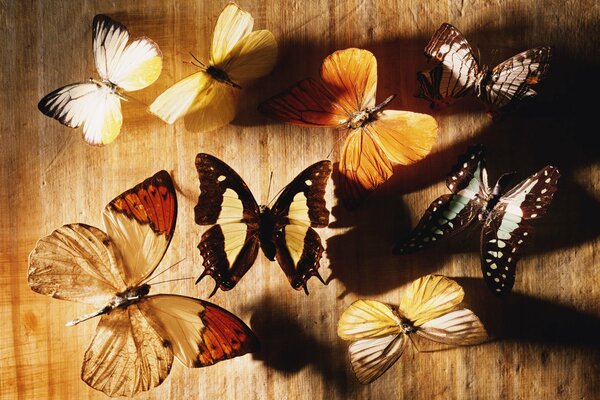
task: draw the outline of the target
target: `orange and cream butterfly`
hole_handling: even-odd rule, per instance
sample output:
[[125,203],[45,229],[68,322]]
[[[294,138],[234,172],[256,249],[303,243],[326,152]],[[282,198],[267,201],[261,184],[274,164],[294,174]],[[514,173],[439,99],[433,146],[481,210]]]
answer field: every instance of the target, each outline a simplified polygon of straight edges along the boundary
[[348,130],[339,165],[341,197],[345,204],[351,208],[357,207],[368,193],[386,181],[393,174],[392,163],[407,165],[422,159],[429,153],[437,137],[437,122],[429,115],[397,110],[383,110],[395,96],[390,96],[380,104],[376,105],[377,64],[375,56],[367,50],[351,48],[334,52],[325,59],[320,70],[321,81],[309,78],[301,81],[283,92],[262,103],[258,109],[266,115],[295,125],[337,128]]
[[452,280],[442,276],[428,275],[411,282],[404,295],[398,308],[373,300],[357,300],[344,311],[338,323],[338,334],[342,339],[354,342],[349,347],[351,366],[358,380],[363,384],[371,383],[378,378],[399,359],[413,334],[435,342],[451,346],[462,346],[479,344],[489,339],[485,329],[477,316],[470,310],[461,306],[464,296],[463,288]]
[[213,33],[208,64],[204,64],[193,56],[199,71],[176,83],[156,98],[150,106],[149,110],[170,125],[185,115],[186,126],[193,131],[210,131],[227,124],[235,117],[238,97],[243,86],[251,80],[264,76],[272,70],[276,62],[278,50],[277,43],[273,34],[267,30],[252,31],[254,22],[252,16],[234,3],[229,3],[220,14]]
[[171,369],[174,356],[187,367],[201,367],[258,350],[258,340],[248,326],[233,314],[211,303],[190,297],[165,294],[149,295],[151,277],[167,249],[174,233],[177,210],[176,196],[171,178],[165,170],[160,172],[117,197],[106,206],[103,217],[107,233],[97,228],[83,224],[64,225],[39,241],[29,257],[28,282],[33,291],[60,299],[74,301],[94,306],[97,310],[66,323],[71,326],[97,316],[101,317],[94,336],[84,357],[80,378],[90,386],[110,396],[130,396],[157,386],[165,380]]
[[125,26],[104,15],[96,15],[93,21],[93,51],[95,64],[101,81],[90,78],[89,82],[69,84],[50,93],[40,100],[37,107],[42,113],[57,120],[64,125],[73,128],[83,126],[83,136],[85,141],[92,145],[105,145],[110,143],[119,135],[122,124],[121,99],[127,98],[123,91],[130,92],[145,88],[157,80],[162,70],[162,54],[157,44],[145,37],[138,38],[129,44],[129,32]]
[[481,67],[471,47],[459,30],[445,22],[435,33],[425,48],[425,54],[429,60],[433,60],[438,63],[433,69],[419,73],[418,78],[421,88],[418,96],[430,101],[432,108],[445,106],[452,104],[455,100],[472,92],[487,105],[490,115],[496,118],[502,113],[513,108],[523,99],[533,97],[538,93],[531,87],[538,83],[547,73],[552,56],[552,48],[548,46],[536,47],[520,53],[504,61],[491,70],[486,66]]

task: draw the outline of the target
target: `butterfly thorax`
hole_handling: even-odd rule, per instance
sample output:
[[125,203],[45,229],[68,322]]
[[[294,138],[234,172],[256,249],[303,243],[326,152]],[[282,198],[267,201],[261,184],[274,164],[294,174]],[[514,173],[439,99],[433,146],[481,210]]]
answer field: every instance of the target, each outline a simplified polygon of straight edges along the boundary
[[149,293],[150,289],[150,284],[142,284],[142,285],[134,287],[129,288],[122,292],[117,294],[110,304],[114,308],[120,307],[124,308],[138,301],[143,297]]
[[475,79],[475,83],[474,88],[476,96],[483,99],[487,85],[491,78],[489,67],[484,65],[476,74]]
[[400,327],[401,327],[403,333],[408,334],[410,334],[416,331],[417,329],[410,320],[402,318],[401,321]]
[[394,99],[395,95],[392,95],[378,105],[362,110],[356,112],[350,115],[350,117],[346,123],[346,127],[352,130],[357,129],[363,127],[377,118],[377,113],[385,107]]
[[274,261],[275,259],[276,250],[275,246],[272,241],[273,236],[275,229],[275,219],[272,212],[269,207],[265,205],[261,205],[259,208],[259,237],[260,245],[265,255],[269,260]]
[[506,191],[507,186],[508,182],[513,178],[514,172],[510,173],[506,173],[501,176],[496,183],[491,193],[485,201],[485,205],[482,206],[482,210],[479,215],[479,220],[482,221],[486,220],[494,208],[498,203]]
[[206,70],[206,71],[211,77],[219,82],[223,83],[236,88],[241,89],[241,87],[237,83],[233,82],[226,72],[213,66],[209,66]]

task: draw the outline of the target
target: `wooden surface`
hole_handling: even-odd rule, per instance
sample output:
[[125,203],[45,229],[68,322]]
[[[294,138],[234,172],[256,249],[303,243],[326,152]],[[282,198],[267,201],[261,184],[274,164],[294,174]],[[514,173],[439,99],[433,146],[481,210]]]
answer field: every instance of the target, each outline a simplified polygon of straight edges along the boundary
[[[1,161],[0,324],[0,398],[106,398],[79,380],[81,360],[97,323],[93,320],[76,327],[65,327],[65,322],[90,310],[86,306],[52,299],[32,292],[26,283],[27,258],[37,239],[66,223],[81,222],[101,227],[100,211],[111,198],[163,168],[171,172],[178,188],[179,216],[174,239],[161,266],[186,258],[167,278],[197,277],[202,269],[197,245],[202,229],[193,222],[193,209],[199,192],[194,160],[197,152],[208,152],[223,159],[242,175],[260,202],[265,202],[270,171],[277,191],[307,165],[329,156],[339,161],[341,132],[280,125],[257,114],[257,103],[302,78],[317,75],[322,59],[334,50],[354,46],[372,50],[379,61],[378,101],[397,93],[391,108],[428,112],[427,103],[413,97],[416,87],[415,72],[426,65],[421,51],[441,22],[454,23],[480,52],[483,63],[494,64],[526,48],[544,44],[555,45],[556,55],[550,78],[539,87],[542,95],[534,105],[494,125],[474,98],[436,115],[441,130],[432,156],[408,168],[398,168],[393,178],[360,211],[351,214],[336,205],[333,180],[326,199],[334,211],[330,228],[318,230],[328,249],[320,271],[330,282],[324,287],[315,278],[309,282],[310,296],[292,290],[278,266],[262,256],[232,292],[219,292],[211,300],[237,314],[252,327],[262,341],[262,352],[201,369],[188,369],[176,362],[165,384],[138,398],[285,399],[388,399],[494,399],[592,399],[600,397],[600,294],[599,247],[600,202],[597,106],[600,5],[594,1],[456,1],[325,1],[239,1],[255,18],[255,28],[272,30],[280,43],[280,59],[273,73],[245,90],[239,117],[230,125],[211,133],[189,133],[181,121],[170,127],[145,112],[144,105],[175,81],[193,72],[188,51],[206,61],[210,34],[225,1],[150,1],[146,2],[0,1],[1,76],[0,147]],[[401,259],[389,254],[394,238],[408,232],[433,198],[446,191],[442,180],[459,155],[472,143],[487,144],[490,180],[513,169],[521,179],[549,163],[559,167],[564,177],[548,215],[536,223],[536,236],[519,265],[514,293],[506,300],[494,299],[480,278],[477,229],[423,253]],[[349,367],[345,343],[336,337],[336,323],[341,312],[359,296],[398,304],[404,284],[429,272],[459,277],[469,301],[498,340],[478,347],[419,354],[410,348],[393,368],[371,386],[358,385]],[[164,54],[164,69],[157,83],[134,95],[142,102],[125,104],[123,132],[113,145],[99,149],[85,145],[79,131],[66,128],[36,111],[38,99],[55,88],[95,75],[91,47],[91,20],[96,13],[105,13],[127,25],[134,36],[147,35],[158,43]],[[209,278],[196,287],[191,280],[158,285],[152,290],[206,298],[213,286]]]

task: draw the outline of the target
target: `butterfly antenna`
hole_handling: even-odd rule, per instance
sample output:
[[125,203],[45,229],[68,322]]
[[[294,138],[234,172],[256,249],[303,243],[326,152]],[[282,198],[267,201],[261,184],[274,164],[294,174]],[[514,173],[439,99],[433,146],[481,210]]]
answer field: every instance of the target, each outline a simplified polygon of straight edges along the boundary
[[270,207],[274,200],[278,198],[278,197],[287,186],[284,186],[283,188],[278,191],[272,199],[268,202],[267,207]]
[[270,174],[269,182],[268,187],[266,199],[268,203],[270,203],[269,198],[272,182],[273,175],[273,171],[271,171]]
[[142,283],[148,283],[155,279],[167,271],[176,266],[186,259],[185,256],[184,258],[178,261],[165,269],[156,275],[150,278],[144,282]]
[[171,279],[154,283],[153,285],[156,285],[164,283],[172,282],[176,281],[187,280],[194,279],[194,277],[183,277],[185,278],[181,278]]
[[190,52],[191,57],[200,65],[197,65],[193,63],[191,63],[199,68],[202,68],[206,70],[207,69],[206,65],[197,58],[194,54]]

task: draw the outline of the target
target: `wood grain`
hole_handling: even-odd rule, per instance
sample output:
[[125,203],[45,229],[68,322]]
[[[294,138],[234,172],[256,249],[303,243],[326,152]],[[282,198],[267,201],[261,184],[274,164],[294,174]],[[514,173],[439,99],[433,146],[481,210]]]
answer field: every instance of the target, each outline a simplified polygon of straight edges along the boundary
[[[244,177],[260,202],[266,201],[269,172],[273,171],[273,188],[280,188],[311,163],[327,157],[339,161],[340,132],[287,126],[266,119],[255,112],[258,102],[304,77],[317,75],[322,58],[334,50],[352,46],[370,49],[379,61],[379,100],[396,93],[393,108],[427,112],[427,103],[412,97],[416,90],[415,72],[426,65],[421,49],[441,22],[450,22],[463,31],[486,64],[494,64],[526,48],[544,44],[555,45],[556,56],[550,79],[539,88],[543,94],[534,104],[498,124],[492,124],[476,100],[466,100],[436,115],[441,135],[432,155],[411,167],[397,169],[395,176],[360,211],[350,214],[335,204],[335,175],[326,200],[334,207],[332,227],[318,231],[327,243],[327,258],[322,268],[329,285],[309,281],[310,296],[291,290],[279,267],[262,256],[232,292],[219,292],[212,300],[249,322],[262,341],[262,352],[199,370],[175,365],[165,384],[138,398],[360,399],[486,399],[591,399],[600,397],[599,308],[600,158],[597,145],[597,96],[599,67],[600,7],[597,1],[546,1],[542,3],[516,0],[412,1],[240,0],[241,6],[253,13],[256,27],[273,30],[280,44],[280,60],[272,74],[246,89],[238,118],[230,125],[211,133],[189,133],[181,121],[170,127],[145,112],[145,105],[172,83],[194,71],[188,52],[206,60],[210,34],[225,1],[148,1],[142,2],[0,1],[1,74],[0,153],[1,166],[0,307],[0,398],[106,398],[88,387],[79,378],[81,360],[95,328],[93,320],[76,327],[64,327],[67,320],[90,311],[84,306],[40,296],[27,288],[27,257],[38,239],[64,223],[81,222],[101,227],[100,211],[111,198],[162,168],[170,170],[178,187],[179,219],[174,238],[162,266],[186,259],[165,278],[199,275],[202,261],[196,248],[202,229],[193,223],[193,208],[199,192],[193,157],[199,152],[208,152],[226,161]],[[408,232],[432,199],[444,192],[444,175],[469,144],[479,142],[488,145],[490,179],[514,169],[520,179],[548,164],[558,165],[563,175],[558,193],[548,215],[536,223],[536,236],[519,266],[514,294],[505,300],[492,299],[480,278],[477,230],[415,256],[399,258],[389,254],[395,238]],[[498,340],[478,347],[420,354],[411,350],[376,383],[363,387],[355,381],[347,361],[346,344],[336,337],[336,322],[342,310],[358,297],[398,303],[404,284],[432,271],[460,278],[470,302]],[[68,129],[38,113],[36,102],[51,89],[95,75],[91,50],[91,20],[96,13],[105,13],[127,25],[134,36],[147,35],[158,43],[164,54],[164,70],[157,83],[135,95],[141,102],[125,104],[123,131],[114,144],[103,148],[91,148],[80,139],[80,131]],[[208,278],[196,287],[191,280],[160,285],[153,289],[205,298],[213,287]]]

